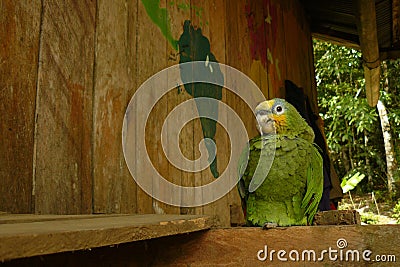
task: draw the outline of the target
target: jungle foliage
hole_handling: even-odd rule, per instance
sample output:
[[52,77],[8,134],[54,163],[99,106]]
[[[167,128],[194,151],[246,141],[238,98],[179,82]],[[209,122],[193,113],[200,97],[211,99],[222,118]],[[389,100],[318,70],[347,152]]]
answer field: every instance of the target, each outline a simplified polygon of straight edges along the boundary
[[[316,77],[318,92],[319,112],[324,121],[326,137],[332,160],[339,177],[349,177],[359,172],[369,178],[363,180],[357,189],[366,192],[373,190],[385,190],[387,185],[387,173],[384,143],[380,121],[377,109],[367,104],[365,92],[365,83],[362,62],[362,56],[360,51],[320,41],[314,40],[314,54],[316,70]],[[385,106],[388,114],[390,125],[390,131],[398,163],[400,151],[400,60],[390,60],[382,63],[381,86],[380,99]]]

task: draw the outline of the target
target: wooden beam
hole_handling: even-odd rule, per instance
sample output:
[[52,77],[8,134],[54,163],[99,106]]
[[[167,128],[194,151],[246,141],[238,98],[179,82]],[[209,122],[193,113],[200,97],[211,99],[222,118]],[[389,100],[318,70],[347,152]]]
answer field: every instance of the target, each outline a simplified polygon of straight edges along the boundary
[[[119,244],[123,243],[191,232],[209,229],[212,225],[214,221],[210,217],[195,215],[130,215],[98,216],[94,215],[90,217],[86,215],[82,216],[64,216],[60,219],[56,220],[50,216],[44,216],[42,221],[40,215],[36,215],[36,221],[32,222],[32,218],[27,218],[27,222],[19,218],[17,223],[3,223],[0,228],[0,262],[13,259],[68,251],[72,251]],[[5,222],[14,222],[9,217]]]
[[400,58],[400,42],[399,44],[399,48],[397,49],[392,49],[385,51],[380,51],[380,60],[382,61],[390,59],[396,59]]
[[[352,226],[324,226],[294,227],[265,230],[258,228],[238,228],[216,229],[199,234],[195,237],[188,238],[184,240],[176,240],[170,245],[163,244],[163,249],[156,256],[155,266],[200,266],[281,266],[286,263],[278,259],[278,250],[284,250],[287,254],[281,256],[287,259],[287,266],[307,266],[311,265],[322,266],[330,265],[339,266],[359,266],[367,263],[362,257],[362,253],[367,250],[373,251],[369,257],[371,261],[375,261],[375,255],[394,255],[399,257],[400,251],[398,244],[398,236],[400,232],[400,226],[396,225],[390,226],[364,226],[356,225]],[[345,258],[348,251],[358,251],[360,261],[352,261]],[[311,250],[316,252],[315,259],[307,260],[307,253],[305,260],[302,260],[302,252]],[[289,254],[293,249],[299,253],[299,261],[291,261]],[[337,250],[331,254],[331,259],[336,259],[331,261],[327,252],[320,261],[322,250]],[[340,260],[340,250],[344,254]],[[264,261],[259,260],[258,256],[262,259],[266,257]],[[295,251],[291,257],[296,257]],[[337,246],[343,246],[342,250]],[[267,255],[264,254],[267,249]]]
[[367,99],[369,106],[376,106],[379,96],[380,67],[379,52],[377,33],[376,19],[375,0],[355,0],[354,4],[357,23],[357,27],[359,35],[362,54],[363,54],[365,83]]
[[357,224],[361,225],[361,218],[359,213],[355,210],[329,210],[327,211],[318,212],[314,218],[313,225],[350,225]]
[[24,214],[14,214],[2,213],[4,214],[0,214],[0,225],[6,224],[25,223],[38,222],[51,221],[70,220],[85,219],[89,219],[107,217],[123,216],[124,215],[118,214],[119,215],[113,214],[103,214],[95,215],[91,214],[85,215],[46,215]]
[[[129,243],[111,247],[96,248],[91,250],[77,251],[16,260],[8,262],[10,266],[53,266],[64,265],[93,266],[97,265],[108,266],[365,266],[371,264],[375,266],[394,266],[399,261],[400,253],[400,246],[398,246],[398,237],[400,233],[400,225],[354,225],[350,226],[317,226],[280,228],[268,230],[261,230],[260,228],[242,227],[209,230],[183,235],[179,235]],[[377,255],[387,262],[381,263],[377,262]],[[268,255],[264,261],[259,260],[257,256],[264,259],[266,249]],[[298,261],[290,259],[289,255],[296,260],[296,251],[299,256]],[[287,262],[278,259],[278,253],[282,259],[286,258]],[[363,259],[363,252],[366,259],[370,259],[370,263]],[[277,252],[283,249],[286,253]],[[314,262],[313,250],[316,254]],[[325,251],[321,259],[321,252]]]
[[392,34],[393,46],[399,48],[400,48],[400,0],[392,0],[392,19],[393,23],[392,28]]
[[332,43],[336,45],[344,46],[358,50],[360,50],[360,48],[359,44],[346,39],[334,36],[332,36],[328,34],[320,32],[313,32],[312,35],[313,38],[321,40],[327,42]]

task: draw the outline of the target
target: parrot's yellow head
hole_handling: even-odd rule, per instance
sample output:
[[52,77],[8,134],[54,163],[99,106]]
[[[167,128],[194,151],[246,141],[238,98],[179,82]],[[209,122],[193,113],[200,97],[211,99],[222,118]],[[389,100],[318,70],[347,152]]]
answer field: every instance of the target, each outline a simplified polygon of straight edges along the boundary
[[277,98],[262,102],[256,107],[255,112],[256,117],[257,121],[257,127],[261,135],[266,135],[275,134],[284,135],[290,137],[301,137],[308,140],[314,140],[314,135],[313,130],[301,116],[298,112],[295,107],[283,99]]

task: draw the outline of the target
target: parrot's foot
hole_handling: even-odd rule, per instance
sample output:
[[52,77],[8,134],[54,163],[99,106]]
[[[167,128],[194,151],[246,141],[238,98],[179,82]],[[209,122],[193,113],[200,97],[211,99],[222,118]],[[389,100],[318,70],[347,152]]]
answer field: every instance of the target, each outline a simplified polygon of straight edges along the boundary
[[268,223],[268,222],[264,224],[262,228],[264,230],[266,230],[278,227],[278,224],[276,223]]

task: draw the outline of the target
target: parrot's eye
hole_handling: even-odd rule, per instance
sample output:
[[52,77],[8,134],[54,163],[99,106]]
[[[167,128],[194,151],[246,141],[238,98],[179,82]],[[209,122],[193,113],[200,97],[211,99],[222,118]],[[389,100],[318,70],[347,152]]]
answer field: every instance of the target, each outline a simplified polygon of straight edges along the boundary
[[282,106],[279,105],[275,107],[275,110],[278,115],[282,114],[284,110]]

